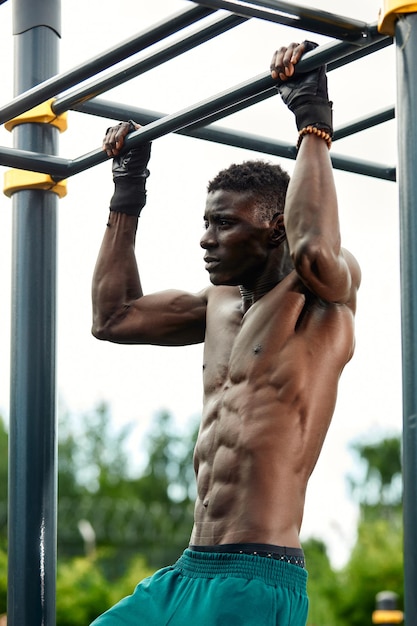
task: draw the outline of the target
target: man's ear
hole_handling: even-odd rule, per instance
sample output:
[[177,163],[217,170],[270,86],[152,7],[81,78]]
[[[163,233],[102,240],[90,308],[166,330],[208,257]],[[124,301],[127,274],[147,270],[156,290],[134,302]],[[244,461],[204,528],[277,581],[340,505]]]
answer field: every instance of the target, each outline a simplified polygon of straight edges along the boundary
[[284,215],[281,213],[276,213],[273,217],[271,221],[270,230],[270,242],[272,247],[278,247],[286,238],[286,233],[284,223]]

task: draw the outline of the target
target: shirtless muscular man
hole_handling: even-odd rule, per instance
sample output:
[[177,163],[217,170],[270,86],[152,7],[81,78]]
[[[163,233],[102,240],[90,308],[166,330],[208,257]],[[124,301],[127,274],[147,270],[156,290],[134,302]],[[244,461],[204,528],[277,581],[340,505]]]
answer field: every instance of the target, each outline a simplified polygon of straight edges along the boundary
[[115,192],[110,205],[110,216],[96,265],[93,282],[93,334],[99,339],[128,344],[182,345],[204,342],[204,406],[194,459],[198,494],[190,543],[179,560],[139,584],[133,594],[99,617],[93,626],[168,625],[172,626],[253,625],[305,626],[307,616],[306,571],[299,537],[308,480],[316,463],[334,411],[339,377],[354,351],[354,317],[361,270],[352,255],[341,247],[337,203],[329,153],[332,131],[332,110],[328,99],[325,67],[305,74],[294,73],[297,62],[316,45],[308,42],[281,47],[273,56],[270,71],[285,104],[294,112],[299,133],[298,153],[291,181],[280,166],[254,160],[222,170],[209,184],[204,217],[206,229],[201,241],[211,285],[195,295],[174,289],[145,296],[142,292],[135,256],[135,237],[139,214],[145,203],[145,186],[150,149],[149,144],[120,155],[126,134],[139,127],[125,122],[108,130],[102,147],[112,157]]

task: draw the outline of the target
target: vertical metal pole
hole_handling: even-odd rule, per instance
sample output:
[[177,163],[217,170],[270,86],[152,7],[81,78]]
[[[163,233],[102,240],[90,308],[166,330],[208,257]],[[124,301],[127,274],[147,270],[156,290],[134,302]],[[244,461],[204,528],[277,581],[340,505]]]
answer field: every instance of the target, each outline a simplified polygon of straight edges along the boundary
[[408,626],[417,625],[417,423],[417,175],[417,13],[410,13],[399,18],[396,27],[397,73],[397,109],[398,127],[400,224],[401,258],[403,384],[403,451],[404,509],[404,556],[405,578],[405,619]]
[[[9,494],[9,539],[8,626],[53,626],[55,621],[56,534],[55,350],[56,298],[56,223],[57,197],[53,192],[21,189],[13,195],[13,226],[11,368]],[[15,38],[15,96],[57,73],[60,12],[60,0],[13,0],[13,27]],[[25,123],[14,128],[14,145],[18,148],[56,154],[57,142],[57,130],[47,124]]]

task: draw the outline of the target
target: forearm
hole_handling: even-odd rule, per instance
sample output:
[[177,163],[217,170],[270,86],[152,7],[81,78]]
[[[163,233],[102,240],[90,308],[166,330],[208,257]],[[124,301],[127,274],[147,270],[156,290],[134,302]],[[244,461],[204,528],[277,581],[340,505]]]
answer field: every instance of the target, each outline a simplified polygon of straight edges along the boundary
[[92,292],[93,316],[93,334],[100,338],[107,338],[112,328],[123,316],[129,304],[143,296],[140,282],[135,253],[135,241],[139,215],[146,203],[146,180],[149,175],[147,167],[151,148],[150,144],[144,144],[127,152],[120,152],[126,136],[140,127],[135,123],[129,120],[107,130],[102,146],[109,156],[113,156],[112,170],[114,185],[114,193],[110,201],[110,215],[98,257],[93,277]]
[[92,285],[93,323],[93,335],[99,336],[119,317],[128,303],[142,296],[142,291],[135,254],[135,243],[138,218],[123,213],[111,212],[94,271]]

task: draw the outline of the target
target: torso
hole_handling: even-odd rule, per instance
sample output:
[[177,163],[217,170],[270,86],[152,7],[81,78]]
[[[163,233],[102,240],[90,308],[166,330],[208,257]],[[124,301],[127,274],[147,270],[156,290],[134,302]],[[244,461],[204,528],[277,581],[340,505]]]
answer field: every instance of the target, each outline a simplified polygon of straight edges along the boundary
[[204,407],[201,426],[195,450],[195,465],[198,495],[195,507],[195,523],[190,543],[197,545],[213,545],[227,543],[264,543],[298,547],[307,482],[318,458],[335,406],[338,381],[342,369],[352,355],[354,346],[353,314],[348,306],[319,302],[303,285],[293,272],[243,314],[239,290],[233,287],[214,287],[209,291],[204,358]]

